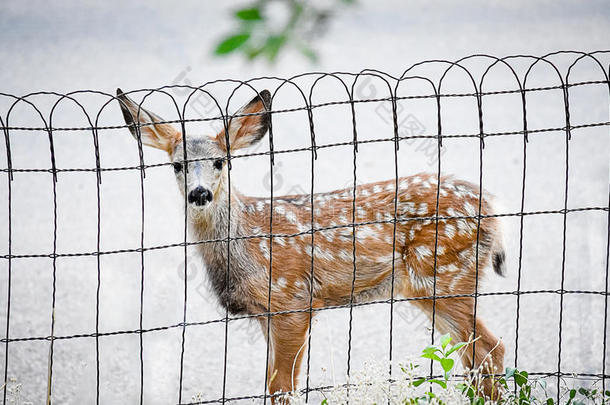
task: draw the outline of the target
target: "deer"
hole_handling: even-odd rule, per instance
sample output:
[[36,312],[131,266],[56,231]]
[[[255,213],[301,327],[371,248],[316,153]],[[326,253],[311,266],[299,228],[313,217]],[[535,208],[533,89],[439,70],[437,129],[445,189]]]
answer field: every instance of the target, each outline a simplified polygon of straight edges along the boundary
[[[257,320],[269,344],[267,388],[275,404],[283,394],[295,390],[311,321],[318,309],[330,306],[343,306],[396,296],[423,298],[411,301],[431,318],[434,312],[436,330],[460,341],[475,339],[474,350],[466,350],[461,359],[467,370],[480,368],[489,376],[503,371],[504,345],[475,314],[475,294],[479,280],[491,267],[498,275],[505,276],[505,253],[498,218],[493,215],[492,197],[472,183],[432,173],[422,173],[323,193],[279,196],[272,199],[244,196],[229,180],[228,156],[262,141],[271,124],[271,93],[264,89],[228,119],[224,129],[213,135],[184,135],[159,116],[143,108],[118,88],[117,97],[126,124],[134,138],[142,144],[167,152],[185,203],[190,231],[199,242],[197,248],[203,262],[213,291],[222,307],[232,315],[248,314]],[[483,389],[488,396],[494,389],[494,383],[485,379]]]

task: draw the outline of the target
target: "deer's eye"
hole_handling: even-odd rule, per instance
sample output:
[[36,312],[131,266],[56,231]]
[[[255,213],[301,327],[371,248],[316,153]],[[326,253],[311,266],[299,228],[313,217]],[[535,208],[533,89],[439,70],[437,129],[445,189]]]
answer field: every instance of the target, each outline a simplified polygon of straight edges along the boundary
[[223,165],[223,159],[216,159],[213,164],[215,169],[219,170],[222,169]]
[[174,162],[173,165],[173,166],[175,173],[179,173],[183,170],[183,166],[182,163],[178,162]]

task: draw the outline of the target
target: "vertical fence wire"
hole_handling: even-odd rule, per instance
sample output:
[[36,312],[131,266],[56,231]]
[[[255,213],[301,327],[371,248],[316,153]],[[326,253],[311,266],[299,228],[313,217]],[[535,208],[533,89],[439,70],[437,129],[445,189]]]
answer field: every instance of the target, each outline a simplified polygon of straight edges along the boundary
[[52,286],[51,319],[50,341],[49,352],[47,386],[47,396],[45,400],[47,405],[51,404],[52,393],[53,373],[54,341],[55,343],[55,317],[57,282],[57,241],[58,219],[57,186],[57,174],[55,158],[55,152],[52,127],[49,124],[48,132],[50,153],[52,181],[53,203],[53,237],[52,260]]
[[[98,128],[93,128],[93,134],[96,162],[96,250],[96,282],[95,305],[95,368],[96,378],[95,401],[96,405],[100,405],[100,343],[99,339],[100,329],[100,303],[101,281],[101,196],[101,165],[99,147]],[[94,126],[97,127],[97,118]]]
[[[180,346],[179,376],[178,399],[178,404],[182,403],[184,371],[184,360],[186,340],[187,307],[188,301],[188,198],[185,192],[183,203],[184,214],[183,233],[184,246],[183,253],[184,264],[183,271],[184,278],[183,289],[183,303],[181,335]],[[188,167],[188,159],[186,143],[186,127],[183,119],[180,123],[183,135],[179,147],[183,152],[183,166],[184,178],[183,185],[185,191],[187,189],[189,172]]]
[[[274,156],[272,132],[272,126],[269,127],[269,162],[270,178],[269,211],[269,254],[267,295],[268,293],[267,305],[266,332],[265,369],[265,375],[263,391],[263,402],[265,405],[267,401],[266,388],[270,378],[273,378],[269,371],[274,369],[270,367],[270,355],[272,340],[272,332],[271,328],[272,318],[271,314],[273,275],[273,223],[274,207],[273,203],[274,193]],[[271,110],[271,106],[264,105],[265,110]],[[275,362],[275,358],[272,360]]]
[[[312,326],[313,302],[315,283],[315,275],[314,260],[315,256],[314,223],[314,212],[315,208],[314,203],[314,196],[315,190],[314,186],[315,176],[315,163],[317,156],[315,133],[313,114],[311,107],[312,103],[312,94],[310,93],[307,103],[308,122],[309,124],[311,147],[311,153],[310,166],[311,174],[310,194],[309,198],[311,214],[310,221],[311,226],[310,230],[311,234],[311,255],[309,281],[309,305],[308,330],[311,331]],[[306,394],[306,402],[309,398],[310,378],[311,350],[311,333],[309,333],[308,339],[307,357]]]
[[558,404],[560,399],[560,386],[562,374],[561,372],[562,352],[564,298],[565,284],[566,260],[567,250],[566,252],[567,236],[567,218],[569,183],[569,143],[571,138],[570,119],[570,111],[568,93],[568,84],[566,80],[565,85],[562,80],[563,93],[565,113],[565,174],[565,183],[563,207],[562,242],[561,277],[560,286],[559,318],[558,333],[557,380],[557,390],[556,399]]
[[[606,393],[606,381],[607,377],[606,375],[607,347],[608,336],[609,300],[610,267],[610,183],[609,181],[608,190],[608,203],[607,226],[606,262],[605,275],[605,287],[604,310],[603,340],[602,371],[602,391]],[[608,108],[608,117],[610,121],[610,79],[608,83],[609,99]],[[609,64],[606,79],[610,78],[610,66]]]
[[7,395],[9,356],[10,320],[11,314],[11,297],[12,275],[12,186],[12,182],[13,178],[11,152],[8,124],[8,118],[5,123],[0,116],[0,125],[4,126],[3,130],[5,141],[7,164],[7,229],[8,233],[7,238],[8,242],[7,251],[8,255],[7,266],[7,295],[5,331],[5,338],[4,349],[5,350],[3,384],[4,388],[2,391],[3,405],[6,405]]

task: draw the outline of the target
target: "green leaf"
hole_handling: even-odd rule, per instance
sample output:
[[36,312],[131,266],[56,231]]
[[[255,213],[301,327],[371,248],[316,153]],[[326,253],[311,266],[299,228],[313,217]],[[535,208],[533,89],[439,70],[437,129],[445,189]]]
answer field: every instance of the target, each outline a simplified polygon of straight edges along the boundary
[[321,405],[327,405],[328,403],[327,399],[326,398],[322,400]]
[[577,393],[575,389],[571,389],[569,393],[569,395],[570,399],[571,399],[575,398],[576,394]]
[[219,44],[215,50],[215,54],[220,55],[227,54],[236,50],[246,43],[250,37],[250,33],[242,33],[233,35],[226,38]]
[[263,52],[265,48],[263,47],[250,47],[245,50],[246,55],[249,60],[253,60],[257,58]]
[[429,379],[428,382],[436,384],[440,386],[444,389],[448,388],[446,382],[441,380],[435,379]]
[[522,386],[527,383],[527,376],[523,374],[526,372],[517,372],[514,374],[514,378],[517,385],[521,387]]
[[445,349],[452,339],[450,335],[448,334],[444,334],[446,335],[442,335],[440,339],[441,345],[442,348]]
[[315,64],[318,60],[318,56],[316,52],[312,49],[309,47],[303,45],[299,47],[301,53],[308,59]]
[[255,21],[262,20],[262,19],[259,8],[258,7],[254,7],[252,8],[246,8],[236,11],[235,16],[240,19],[246,21]]
[[446,352],[446,356],[448,356],[450,355],[457,350],[461,349],[461,348],[467,344],[466,342],[460,342],[456,344],[450,349]]
[[419,387],[421,385],[425,382],[426,382],[426,379],[425,378],[421,378],[413,382],[413,384],[415,387]]
[[554,405],[554,400],[552,398],[548,398],[546,402],[547,405]]
[[441,358],[437,355],[433,353],[425,353],[421,355],[422,358],[426,358],[431,359],[438,362],[441,362]]
[[441,350],[435,346],[428,346],[421,352],[426,353],[433,353],[440,352]]
[[512,367],[506,367],[505,377],[507,380],[514,376],[514,375],[517,371],[517,369]]
[[442,358],[444,359],[440,359],[441,367],[442,365],[443,370],[447,373],[452,370],[452,369],[454,365],[454,360],[449,358]]
[[285,43],[288,38],[284,35],[272,35],[268,37],[264,47],[268,58],[270,61],[274,61],[279,51]]

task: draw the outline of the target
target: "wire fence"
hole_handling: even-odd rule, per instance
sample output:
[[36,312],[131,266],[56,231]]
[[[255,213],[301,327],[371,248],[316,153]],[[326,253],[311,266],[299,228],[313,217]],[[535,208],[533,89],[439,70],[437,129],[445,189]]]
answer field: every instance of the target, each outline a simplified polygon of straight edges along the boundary
[[[610,50],[589,53],[560,52],[537,57],[519,55],[502,58],[476,54],[453,62],[437,60],[416,63],[397,77],[373,69],[355,73],[307,73],[290,78],[264,77],[247,81],[219,80],[195,86],[180,83],[124,93],[139,102],[131,117],[135,124],[121,124],[117,106],[126,100],[106,92],[87,90],[68,93],[38,92],[20,97],[0,92],[0,124],[5,140],[2,172],[6,173],[4,210],[6,243],[0,254],[6,301],[2,315],[5,321],[3,379],[6,388],[12,374],[20,373],[10,365],[29,361],[17,347],[28,342],[48,349],[47,364],[32,363],[44,376],[35,389],[48,404],[55,400],[54,379],[59,360],[55,352],[57,342],[94,339],[95,403],[105,403],[104,355],[100,349],[105,340],[127,335],[138,336],[137,397],[140,404],[148,402],[146,390],[158,381],[145,370],[153,355],[146,348],[145,336],[157,332],[176,330],[180,349],[175,362],[177,388],[172,401],[179,404],[225,403],[246,400],[269,401],[273,393],[266,388],[275,378],[273,320],[296,316],[306,323],[298,354],[304,357],[300,390],[306,395],[329,388],[311,382],[313,315],[340,309],[348,311],[345,372],[349,377],[355,366],[352,356],[354,308],[373,306],[387,312],[387,361],[397,361],[395,324],[399,315],[423,330],[427,319],[399,311],[400,303],[430,304],[431,328],[439,327],[438,303],[472,299],[473,321],[484,298],[509,298],[512,339],[502,339],[507,346],[506,364],[521,365],[520,356],[532,339],[520,336],[525,311],[537,311],[535,305],[524,308],[524,297],[557,296],[558,318],[549,334],[556,336],[555,369],[532,370],[531,375],[550,376],[557,382],[566,377],[600,380],[605,391],[608,379],[609,193],[607,180],[601,190],[602,200],[577,184],[587,181],[573,165],[588,165],[579,147],[572,146],[575,136],[587,147],[608,151]],[[198,152],[188,140],[198,138],[191,126],[205,124],[228,144],[220,164],[227,164],[227,216],[217,219],[221,233],[198,232],[189,197],[191,184],[220,157]],[[102,327],[104,288],[104,258],[128,254],[139,256],[137,327],[111,330]],[[60,334],[56,328],[61,316],[60,261],[91,257],[95,268],[94,287],[94,329],[81,333]],[[120,184],[124,172],[138,173],[140,206],[130,211],[139,225],[139,244],[104,248],[104,183]],[[74,249],[62,242],[61,187],[79,172],[95,175],[94,208],[89,214],[94,228],[95,249]],[[180,250],[180,291],[174,291],[182,303],[177,321],[147,327],[147,289],[151,279],[149,254]],[[186,386],[189,330],[214,325],[222,327],[222,368],[203,370],[221,375],[221,395],[188,398],[198,387]],[[440,289],[442,237],[439,230],[450,221],[474,222],[472,291]],[[185,190],[179,240],[164,240],[145,237],[155,220],[145,214],[156,201],[144,201],[157,168],[183,174],[177,185]],[[602,331],[596,342],[576,342],[602,349],[586,359],[588,369],[580,372],[566,367],[566,345],[563,332],[574,319],[564,314],[570,296],[596,302],[594,329]],[[431,293],[405,294],[396,284],[403,281],[405,258],[401,249],[400,229],[415,229],[412,224],[431,227]],[[482,292],[478,279],[486,264],[479,256],[486,246],[484,225],[498,219],[514,219],[516,233],[506,233],[509,277],[514,277],[516,288]],[[589,289],[572,283],[568,272],[572,264],[571,238],[577,238],[579,215],[590,213],[603,227],[603,248],[592,261],[603,264]],[[472,194],[473,211],[452,213],[442,209],[445,178],[459,158],[447,156],[448,143],[475,142],[474,189],[460,192]],[[524,285],[523,281],[539,262],[528,262],[527,247],[552,233],[551,228],[528,239],[528,218],[559,217],[560,252],[551,261],[559,267],[550,277],[554,284]],[[13,305],[19,262],[39,259],[44,272],[51,275],[50,287],[33,277],[26,288],[45,293],[51,304],[44,311],[46,333],[40,327],[13,331],[29,315]],[[367,252],[358,239],[359,230],[376,229],[389,235],[386,296],[363,297],[360,284]],[[228,362],[235,345],[265,345],[264,361],[255,366],[264,371],[265,380],[258,390],[241,395],[229,394]],[[560,153],[561,203],[527,205],[527,195],[541,195],[528,187],[528,163],[534,165],[544,150]],[[484,189],[502,189],[497,183],[510,176],[500,167],[496,176],[485,177],[493,162],[484,159],[489,143],[510,138],[512,149],[493,153],[518,156],[510,177],[516,180],[509,210],[487,211]],[[36,191],[15,202],[15,194],[32,187],[48,187],[52,204],[50,249],[36,248],[37,229],[22,229],[21,211],[36,195]],[[350,275],[349,295],[320,301],[321,274],[332,271],[328,264],[339,262],[339,243],[331,238],[347,234]],[[401,181],[418,165],[430,173],[428,209],[411,216],[400,213]],[[246,152],[232,150],[231,125],[239,120],[257,119],[271,115],[267,137]],[[173,125],[182,135],[170,161],[163,157],[147,164],[145,132],[154,132],[163,124]],[[232,195],[236,166],[249,159],[258,159],[261,174],[247,174],[254,178],[264,177],[258,198]],[[106,158],[103,138],[114,134],[126,138],[130,129],[136,138],[137,164],[103,165],[103,161],[121,162],[121,158]],[[58,165],[58,138],[73,136],[88,140],[87,153],[92,165],[73,167]],[[240,277],[255,277],[235,264],[248,252],[247,262],[265,261],[259,275],[267,289],[254,299],[252,290],[240,290]],[[306,306],[284,304],[287,264],[294,260],[307,270],[304,283],[288,280]],[[246,318],[260,322],[263,332],[251,331],[252,341],[232,341],[230,325]],[[220,311],[210,319],[201,320],[189,300],[219,295]],[[257,96],[264,88],[271,91],[262,111],[236,110],[237,103]],[[389,168],[369,186],[361,179],[370,179],[361,157],[370,151],[372,161]],[[561,140],[556,149],[532,148],[529,142],[548,133]],[[194,286],[194,271],[222,274],[221,279]],[[46,151],[28,156],[30,135],[45,139]],[[539,114],[539,108],[552,103],[559,105],[545,122]],[[345,122],[341,140],[331,136],[333,120]],[[475,117],[469,131],[455,123],[461,115]],[[333,163],[351,175],[333,183]],[[221,249],[226,260],[214,261],[205,248]],[[232,299],[239,294],[243,301],[259,303],[235,309]],[[324,207],[325,200],[341,196],[346,205]],[[326,152],[343,151],[340,162],[328,162]],[[147,110],[170,112],[176,118],[164,120]],[[29,184],[26,175],[46,176],[41,183]],[[603,113],[592,120],[580,120],[595,108]],[[587,91],[597,92],[596,105],[587,104]],[[320,184],[341,190],[335,193],[319,193]],[[234,221],[243,217],[255,224],[246,229]],[[61,116],[67,105],[74,109],[69,119]],[[299,215],[292,226],[285,210]],[[413,164],[403,161],[401,154],[416,159]],[[537,173],[550,182],[551,173]],[[476,335],[479,326],[473,322],[471,332]],[[74,116],[82,125],[69,125]],[[551,252],[539,252],[540,257],[551,257]],[[435,344],[434,332],[425,337]],[[3,405],[9,401],[3,389]],[[447,112],[456,107],[457,115]]]

